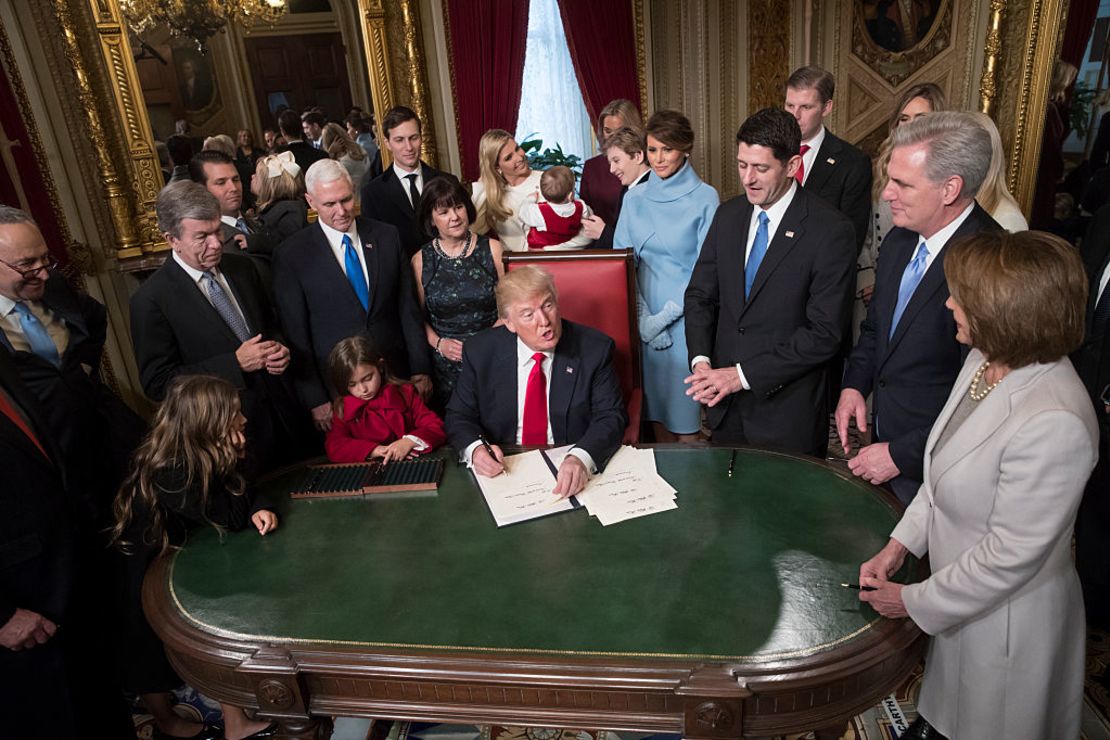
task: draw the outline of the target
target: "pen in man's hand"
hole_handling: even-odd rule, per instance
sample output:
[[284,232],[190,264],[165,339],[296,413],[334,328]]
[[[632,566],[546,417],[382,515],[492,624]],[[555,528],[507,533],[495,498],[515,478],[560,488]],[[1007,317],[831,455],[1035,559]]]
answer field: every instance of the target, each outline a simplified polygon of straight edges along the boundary
[[873,587],[867,586],[862,586],[858,584],[854,583],[841,583],[840,585],[845,588],[864,591],[872,591],[877,590]]
[[[498,461],[496,456],[492,448],[483,435],[480,435],[478,440],[492,460]],[[501,461],[503,468],[502,474],[508,476],[507,466],[505,466],[503,461]]]
[[736,455],[736,451],[735,449],[731,451],[727,474],[729,478],[733,478],[734,467]]

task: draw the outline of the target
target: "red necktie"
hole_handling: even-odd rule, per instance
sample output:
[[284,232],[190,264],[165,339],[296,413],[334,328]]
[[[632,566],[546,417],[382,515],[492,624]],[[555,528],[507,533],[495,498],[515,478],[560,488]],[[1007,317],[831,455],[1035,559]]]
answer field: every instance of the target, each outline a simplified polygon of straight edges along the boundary
[[40,442],[9,399],[8,394],[2,389],[0,389],[0,413],[9,418],[15,426],[23,432],[34,444],[45,457],[49,457]]
[[795,177],[799,185],[804,184],[804,175],[805,171],[804,162],[804,155],[812,148],[807,144],[801,144],[799,154],[803,157],[803,161],[799,165],[798,169],[796,172]]
[[532,357],[535,364],[530,372],[527,382],[524,406],[521,443],[525,446],[541,446],[547,444],[547,425],[548,427],[546,384],[542,366],[545,355],[541,352],[536,352]]

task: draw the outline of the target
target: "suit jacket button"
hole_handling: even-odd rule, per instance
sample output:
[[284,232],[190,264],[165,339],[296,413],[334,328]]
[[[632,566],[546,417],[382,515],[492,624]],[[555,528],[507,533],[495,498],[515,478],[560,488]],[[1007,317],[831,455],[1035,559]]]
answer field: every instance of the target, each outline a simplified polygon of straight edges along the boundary
[[881,388],[885,388],[885,380],[880,379],[878,383],[879,387]]
[[738,333],[742,335],[745,333],[745,328],[741,327],[739,328],[738,329]]

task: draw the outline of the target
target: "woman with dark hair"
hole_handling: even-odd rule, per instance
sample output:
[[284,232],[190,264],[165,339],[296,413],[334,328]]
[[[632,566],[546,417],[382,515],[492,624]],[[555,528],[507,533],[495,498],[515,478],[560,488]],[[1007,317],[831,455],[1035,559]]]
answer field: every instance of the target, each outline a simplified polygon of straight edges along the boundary
[[502,247],[499,241],[475,234],[471,229],[476,217],[476,209],[462,185],[456,180],[448,178],[432,178],[425,186],[418,205],[417,218],[425,233],[433,238],[412,257],[412,264],[419,302],[424,313],[427,341],[434,351],[433,408],[440,412],[445,409],[461,370],[462,350],[464,340],[498,322],[494,289],[503,272]]
[[688,118],[675,110],[661,110],[652,115],[646,126],[646,155],[652,174],[646,183],[626,192],[612,244],[616,248],[633,248],[636,256],[640,320],[643,360],[644,418],[652,422],[656,441],[696,441],[700,427],[700,405],[685,394],[684,379],[690,374],[682,309],[685,290],[720,200],[716,190],[701,180],[688,160],[694,145],[694,134]]
[[[1045,232],[980,232],[946,246],[944,264],[958,341],[972,348],[929,437],[924,455],[924,482],[883,549],[860,567],[860,597],[886,618],[909,618],[931,638],[918,707],[919,718],[903,738],[1078,738],[1083,701],[1085,649],[1084,606],[1070,546],[1078,507],[1098,453],[1098,429],[1091,402],[1068,357],[1082,343],[1088,283],[1078,252],[1064,241]],[[888,580],[900,569],[907,554],[930,558],[931,576],[919,583],[904,585]]]

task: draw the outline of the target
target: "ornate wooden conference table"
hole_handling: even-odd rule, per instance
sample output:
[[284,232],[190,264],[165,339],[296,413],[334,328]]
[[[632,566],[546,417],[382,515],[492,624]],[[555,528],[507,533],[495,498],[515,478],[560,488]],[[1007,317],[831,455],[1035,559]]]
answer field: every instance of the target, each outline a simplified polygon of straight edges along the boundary
[[[857,579],[859,563],[880,549],[901,513],[893,498],[823,462],[750,449],[737,449],[734,476],[728,478],[729,448],[656,448],[658,472],[678,490],[678,509],[605,527],[582,509],[497,529],[469,470],[449,461],[437,494],[383,499],[288,500],[289,475],[267,483],[283,521],[272,537],[249,532],[219,536],[211,527],[195,534],[185,548],[153,565],[144,584],[145,610],[181,677],[208,695],[279,721],[283,738],[327,738],[331,716],[362,716],[413,720],[680,733],[689,738],[726,738],[817,730],[825,737],[894,688],[921,659],[927,640],[909,620],[884,620],[839,584]],[[914,561],[896,577],[907,580]]]

